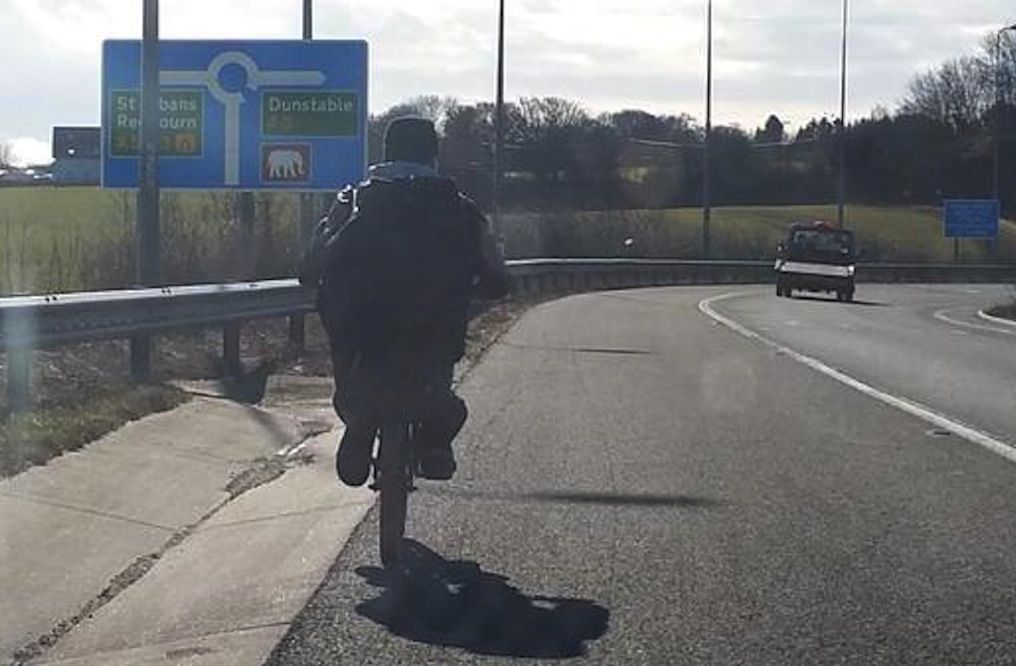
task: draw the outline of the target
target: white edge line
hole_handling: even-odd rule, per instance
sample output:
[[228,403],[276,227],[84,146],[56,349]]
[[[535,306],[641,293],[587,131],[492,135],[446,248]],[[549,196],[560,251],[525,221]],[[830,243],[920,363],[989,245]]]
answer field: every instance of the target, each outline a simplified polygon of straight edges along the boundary
[[952,308],[946,308],[937,311],[933,313],[934,318],[942,322],[952,325],[977,330],[989,331],[1007,335],[1016,335],[1016,330],[1001,329],[994,327],[966,322],[949,317],[946,313]]
[[986,312],[987,311],[983,309],[978,312],[978,317],[987,321],[1016,328],[1016,321],[991,315]]
[[887,393],[831,367],[812,357],[799,353],[753,331],[714,310],[711,305],[716,302],[744,295],[749,292],[731,292],[701,301],[698,307],[701,312],[712,319],[747,338],[758,341],[815,370],[870,397],[896,408],[962,438],[979,445],[1016,464],[1016,449],[990,435],[942,415],[919,403]]

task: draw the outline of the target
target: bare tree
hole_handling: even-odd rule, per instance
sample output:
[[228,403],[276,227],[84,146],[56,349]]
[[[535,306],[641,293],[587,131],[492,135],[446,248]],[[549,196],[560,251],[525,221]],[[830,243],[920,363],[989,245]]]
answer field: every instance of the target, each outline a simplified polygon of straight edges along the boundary
[[986,114],[995,106],[996,96],[1005,105],[1016,106],[1016,37],[1010,31],[998,36],[994,32],[984,37],[977,54],[948,61],[939,67],[914,77],[908,87],[908,92],[900,108],[903,113],[927,116],[958,129],[981,122]]
[[985,112],[993,103],[994,92],[988,63],[982,58],[964,57],[948,61],[937,69],[914,77],[908,87],[908,94],[901,107],[902,113],[923,115],[937,120],[958,129],[970,126],[979,122]]
[[592,120],[581,106],[573,101],[554,97],[522,98],[514,109],[508,124],[517,135],[512,138],[522,143],[533,143],[542,141],[550,135],[570,130],[586,128]]
[[452,97],[442,97],[434,95],[426,95],[414,98],[405,103],[404,106],[413,109],[413,114],[432,120],[439,131],[443,131],[445,123],[449,117],[459,105],[458,100]]

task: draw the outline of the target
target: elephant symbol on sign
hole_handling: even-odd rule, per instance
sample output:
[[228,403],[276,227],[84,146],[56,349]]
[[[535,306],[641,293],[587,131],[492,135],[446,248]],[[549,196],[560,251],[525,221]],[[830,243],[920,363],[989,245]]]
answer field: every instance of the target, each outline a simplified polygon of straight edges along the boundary
[[293,180],[301,178],[305,175],[304,157],[299,150],[285,149],[283,150],[274,150],[269,153],[268,158],[269,178],[273,180]]

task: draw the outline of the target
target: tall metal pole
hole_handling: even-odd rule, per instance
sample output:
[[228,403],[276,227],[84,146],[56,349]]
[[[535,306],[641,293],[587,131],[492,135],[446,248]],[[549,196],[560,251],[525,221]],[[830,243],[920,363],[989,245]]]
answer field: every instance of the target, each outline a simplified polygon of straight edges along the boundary
[[[297,251],[302,254],[303,249],[309,242],[317,221],[317,198],[314,194],[306,193],[300,193],[298,203],[298,210],[299,222],[298,226]],[[301,314],[291,315],[289,322],[289,341],[290,349],[297,357],[304,352],[306,337],[306,317]],[[303,0],[302,15],[302,39],[309,41],[313,39],[313,0]],[[321,195],[321,210],[325,209],[328,205],[327,199],[328,195]]]
[[254,193],[250,191],[239,191],[237,199],[236,213],[237,225],[237,232],[235,248],[236,254],[235,276],[237,280],[255,280],[256,264],[254,254],[254,242],[255,206]]
[[[1001,48],[1002,38],[1005,32],[1016,30],[1016,23],[1002,28],[996,32],[993,58],[994,62],[994,95],[995,101],[993,113],[993,183],[992,188],[993,198],[999,202],[1001,211],[1000,161],[1001,157],[1001,118],[1003,111],[1001,73],[1002,67]],[[994,260],[997,247],[997,240],[989,240],[989,250]]]
[[702,234],[702,258],[709,259],[711,250],[711,154],[712,130],[712,0],[707,1],[707,39],[706,106],[705,133],[703,151],[703,201]]
[[995,103],[993,129],[993,148],[994,152],[993,167],[993,197],[997,200],[1000,196],[1000,163],[1001,117],[1003,109],[1001,74],[1002,67],[1001,50],[1001,44],[1004,33],[1008,31],[1016,31],[1016,24],[1002,28],[995,33],[994,64],[994,91]]
[[497,72],[495,112],[495,139],[493,184],[492,193],[492,205],[495,237],[500,239],[502,234],[501,219],[501,196],[504,159],[505,128],[504,89],[505,9],[505,0],[499,0]]
[[994,96],[993,125],[993,185],[992,190],[994,199],[998,201],[1000,190],[1000,128],[1001,94],[1000,72],[1001,66],[1001,39],[1004,29],[996,31],[993,57],[994,61]]
[[837,145],[838,151],[838,228],[843,228],[845,224],[846,176],[845,151],[846,117],[847,73],[847,40],[848,18],[848,0],[843,0],[840,81],[840,119]]
[[[316,218],[318,211],[317,198],[314,194],[302,193],[299,197],[299,227],[298,250],[302,250],[309,239],[317,222]],[[313,0],[303,0],[302,31],[302,40],[313,40]]]
[[[157,286],[161,280],[159,248],[160,238],[158,168],[159,131],[159,0],[144,0],[143,11],[143,35],[141,59],[141,131],[139,187],[137,202],[136,241],[136,282],[144,286]],[[149,335],[137,335],[131,339],[131,366],[133,378],[138,381],[146,380],[150,376],[152,339]]]
[[156,286],[160,280],[159,251],[159,197],[158,174],[159,122],[159,0],[144,0],[143,27],[141,99],[141,136],[140,181],[137,211],[137,242],[136,275],[138,283],[145,286]]

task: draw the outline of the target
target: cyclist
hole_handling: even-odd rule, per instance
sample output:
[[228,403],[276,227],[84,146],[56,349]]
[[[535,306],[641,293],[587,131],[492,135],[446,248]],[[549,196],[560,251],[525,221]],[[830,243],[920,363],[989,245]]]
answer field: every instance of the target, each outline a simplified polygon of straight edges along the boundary
[[300,283],[318,288],[317,306],[331,345],[335,386],[334,407],[346,426],[336,457],[338,477],[346,484],[357,487],[367,481],[373,444],[382,420],[405,399],[407,385],[419,388],[415,393],[424,396],[417,442],[421,476],[439,481],[451,478],[456,468],[451,443],[467,419],[466,405],[452,390],[453,367],[464,353],[469,301],[474,294],[490,298],[503,296],[509,289],[508,274],[484,216],[470,199],[460,192],[452,179],[437,174],[438,136],[431,120],[406,116],[392,121],[384,134],[385,162],[371,167],[366,182],[342,191],[317,227],[301,266]]

